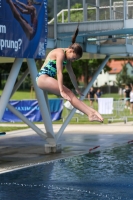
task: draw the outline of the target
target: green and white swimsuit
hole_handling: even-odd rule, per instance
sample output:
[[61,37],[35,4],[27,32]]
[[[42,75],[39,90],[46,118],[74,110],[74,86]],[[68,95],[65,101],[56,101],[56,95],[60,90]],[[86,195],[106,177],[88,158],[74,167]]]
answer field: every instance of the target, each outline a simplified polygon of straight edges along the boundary
[[[45,62],[43,67],[42,65],[42,67],[38,74],[37,73],[36,82],[38,78],[38,77],[44,74],[48,74],[47,75],[54,78],[56,76],[57,72],[56,64],[56,60],[50,60],[50,58],[46,64]],[[67,62],[65,61],[63,61],[63,66],[67,64]],[[65,51],[64,52],[65,54]]]

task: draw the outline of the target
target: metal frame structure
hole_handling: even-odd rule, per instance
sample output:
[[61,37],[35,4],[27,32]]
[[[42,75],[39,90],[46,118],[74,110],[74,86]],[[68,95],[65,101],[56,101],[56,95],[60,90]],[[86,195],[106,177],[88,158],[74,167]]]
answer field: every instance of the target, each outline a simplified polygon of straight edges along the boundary
[[[74,114],[76,109],[73,109],[67,118],[62,125],[60,129],[57,134],[54,133],[52,123],[48,106],[48,99],[47,94],[37,87],[36,80],[35,82],[37,71],[36,64],[34,59],[27,59],[28,68],[23,75],[19,81],[15,84],[23,59],[16,58],[14,62],[0,100],[0,121],[4,113],[6,106],[10,110],[16,115],[25,123],[30,127],[45,140],[46,140],[49,145],[57,145],[61,136]],[[88,85],[84,92],[84,97],[81,97],[81,100],[83,100],[95,80],[108,61],[112,56],[133,56],[133,50],[132,39],[127,38],[127,34],[133,35],[133,28],[129,26],[128,28],[129,23],[127,19],[126,11],[127,0],[123,0],[123,14],[124,18],[116,21],[112,20],[111,9],[112,1],[110,0],[110,21],[99,21],[99,0],[96,0],[96,21],[94,22],[87,21],[87,5],[86,0],[83,0],[84,17],[84,21],[80,23],[81,34],[78,35],[77,41],[82,45],[84,52],[83,58],[87,58],[91,57],[95,54],[98,59],[101,54],[104,59],[102,64],[99,67],[97,71]],[[41,130],[18,111],[13,108],[8,102],[13,93],[16,91],[29,73],[30,73],[34,88],[41,112],[46,132],[44,132]],[[47,49],[50,50],[57,47],[65,47],[70,45],[71,37],[76,28],[77,23],[70,22],[70,0],[68,0],[68,12],[69,10],[68,19],[68,23],[58,24],[57,21],[57,1],[59,0],[54,0],[54,24],[47,26],[49,27],[48,42]],[[124,34],[125,38],[124,43],[117,42],[115,43],[113,42],[112,37]],[[96,37],[96,43],[94,44],[89,43],[89,37]],[[106,40],[101,38],[101,40],[105,40],[101,44],[100,38],[98,37],[106,36]],[[108,38],[111,34],[112,39]]]

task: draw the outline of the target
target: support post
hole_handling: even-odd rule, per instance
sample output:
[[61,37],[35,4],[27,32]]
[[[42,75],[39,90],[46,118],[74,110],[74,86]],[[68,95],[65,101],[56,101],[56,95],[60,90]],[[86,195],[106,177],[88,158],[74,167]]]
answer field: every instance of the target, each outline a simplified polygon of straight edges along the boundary
[[91,80],[83,93],[85,95],[79,99],[84,100],[85,97],[89,91],[97,77],[100,73],[108,61],[110,57],[111,56],[107,55],[101,64],[98,68]]
[[8,109],[18,117],[25,123],[30,127],[38,134],[44,139],[46,139],[47,142],[47,135],[43,132],[35,125],[27,118],[21,113],[17,110],[11,105],[8,103],[7,106]]
[[29,73],[29,69],[27,69],[24,73],[20,79],[16,84],[13,89],[11,96],[14,94],[23,82],[25,78],[26,78]]
[[45,125],[47,137],[50,138],[46,140],[50,142],[49,143],[55,144],[55,135],[54,137],[52,122],[50,114],[48,110],[47,104],[45,99],[44,96],[43,91],[39,88],[38,87],[36,83],[36,76],[38,72],[37,71],[36,65],[34,59],[27,59],[27,61],[31,77],[33,84],[35,90],[39,105],[43,121]]
[[1,97],[0,100],[0,122],[2,118],[8,102],[10,98],[11,94],[13,90],[14,85],[17,78],[18,74],[20,70],[20,69],[23,59],[18,58],[16,59],[15,60],[11,70],[5,86]]
[[[100,73],[108,61],[110,57],[110,56],[107,55],[102,63],[98,68],[98,69],[95,73],[87,87],[83,93],[84,96],[83,96],[79,99],[84,100],[85,97],[93,84],[97,77]],[[57,143],[62,134],[64,130],[70,121],[74,114],[76,110],[76,108],[74,108],[68,116],[64,123],[58,132],[56,136],[56,141]]]
[[47,106],[49,113],[51,112],[50,109],[50,107],[48,99],[48,95],[47,91],[43,91],[44,97],[46,101]]

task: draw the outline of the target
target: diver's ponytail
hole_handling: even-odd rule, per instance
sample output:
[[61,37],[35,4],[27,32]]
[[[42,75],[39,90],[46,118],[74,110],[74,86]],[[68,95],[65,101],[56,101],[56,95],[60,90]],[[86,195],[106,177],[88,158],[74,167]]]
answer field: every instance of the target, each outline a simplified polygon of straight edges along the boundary
[[72,39],[72,43],[73,45],[76,41],[76,38],[78,34],[79,30],[79,24],[78,22],[77,28],[74,35],[73,35]]
[[72,42],[71,40],[72,44],[68,47],[71,49],[73,49],[76,54],[80,57],[82,57],[83,51],[81,46],[79,45],[81,44],[76,43],[76,38],[78,34],[79,30],[79,24],[78,22],[77,28],[72,38]]

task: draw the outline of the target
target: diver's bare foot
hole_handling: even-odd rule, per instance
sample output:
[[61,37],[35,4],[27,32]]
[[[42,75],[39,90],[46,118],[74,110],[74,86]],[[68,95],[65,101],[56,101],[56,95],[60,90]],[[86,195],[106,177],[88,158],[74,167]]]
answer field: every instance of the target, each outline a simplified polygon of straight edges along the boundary
[[103,119],[101,115],[97,112],[96,111],[92,113],[88,116],[90,122],[91,120],[91,122],[95,121],[103,123]]

